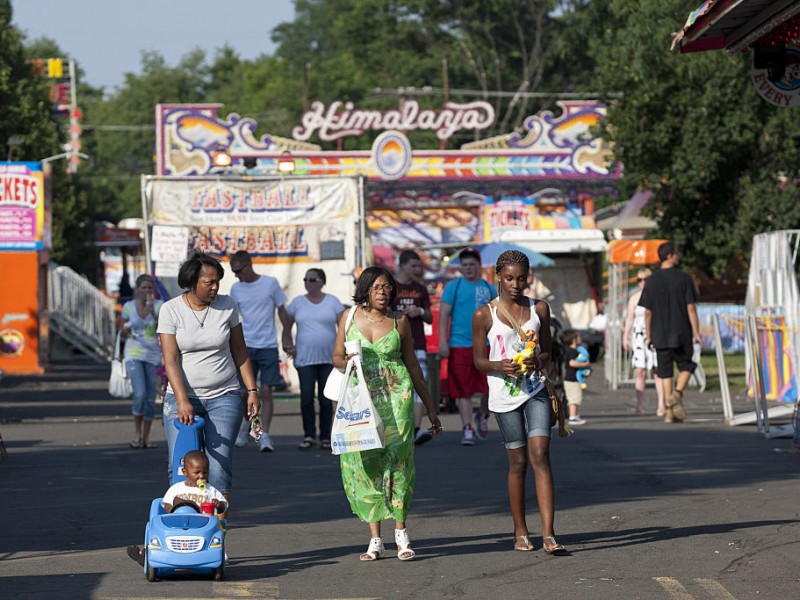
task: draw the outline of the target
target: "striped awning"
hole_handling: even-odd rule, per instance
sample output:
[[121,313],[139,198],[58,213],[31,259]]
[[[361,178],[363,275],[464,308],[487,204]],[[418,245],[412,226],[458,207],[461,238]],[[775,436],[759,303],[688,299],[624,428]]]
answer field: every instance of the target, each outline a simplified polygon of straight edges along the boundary
[[730,55],[749,48],[755,44],[797,43],[800,39],[800,0],[706,0],[694,11],[690,13],[683,28],[673,36],[671,49],[680,48],[680,52],[691,52],[708,50],[723,49]]

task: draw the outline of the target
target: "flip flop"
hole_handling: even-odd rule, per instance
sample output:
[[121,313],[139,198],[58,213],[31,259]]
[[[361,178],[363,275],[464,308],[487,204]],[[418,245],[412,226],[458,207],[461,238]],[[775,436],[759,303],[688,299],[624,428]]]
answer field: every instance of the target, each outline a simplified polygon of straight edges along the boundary
[[[567,556],[570,554],[567,550],[562,544],[558,543],[554,537],[550,536],[547,536],[543,538],[543,550],[547,553],[554,556]],[[544,543],[544,542],[549,541],[553,544],[549,549]]]
[[[530,540],[529,535],[515,536],[514,541],[514,551],[520,551],[529,552],[535,549],[533,544]],[[517,546],[517,540],[522,540],[522,543],[526,545],[522,547]]]
[[324,449],[331,449],[331,444],[330,440],[322,440],[321,444],[321,448]]
[[311,438],[305,438],[298,446],[299,449],[304,450],[310,449],[314,446],[316,442]]
[[144,446],[141,440],[134,440],[129,443],[130,448],[135,449],[140,449]]
[[158,448],[158,445],[153,443],[147,443],[140,446],[143,448],[149,449],[153,449]]

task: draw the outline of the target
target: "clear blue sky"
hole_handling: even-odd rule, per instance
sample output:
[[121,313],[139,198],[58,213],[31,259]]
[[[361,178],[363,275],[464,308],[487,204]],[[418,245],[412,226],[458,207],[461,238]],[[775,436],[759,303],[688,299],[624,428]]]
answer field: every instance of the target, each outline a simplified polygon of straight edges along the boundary
[[279,24],[294,19],[294,0],[134,0],[129,2],[120,0],[11,0],[13,9],[12,23],[32,40],[42,37],[54,39],[83,69],[87,84],[105,87],[108,93],[123,83],[125,72],[141,73],[141,54],[143,50],[157,50],[170,65],[176,65],[184,55],[198,47],[207,50],[210,59],[215,49],[228,43],[242,59],[252,59],[262,54],[272,54],[276,48],[271,40],[271,30]]

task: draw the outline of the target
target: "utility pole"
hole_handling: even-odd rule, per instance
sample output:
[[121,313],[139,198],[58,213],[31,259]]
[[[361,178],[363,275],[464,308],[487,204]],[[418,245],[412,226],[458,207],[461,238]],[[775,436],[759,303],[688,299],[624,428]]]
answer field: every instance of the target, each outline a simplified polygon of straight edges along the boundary
[[75,69],[75,64],[73,59],[69,59],[70,96],[70,110],[69,114],[70,124],[69,128],[70,142],[68,172],[72,174],[76,173],[80,159],[80,154],[81,144],[80,137],[81,131],[80,120],[82,115],[77,106],[77,95]]

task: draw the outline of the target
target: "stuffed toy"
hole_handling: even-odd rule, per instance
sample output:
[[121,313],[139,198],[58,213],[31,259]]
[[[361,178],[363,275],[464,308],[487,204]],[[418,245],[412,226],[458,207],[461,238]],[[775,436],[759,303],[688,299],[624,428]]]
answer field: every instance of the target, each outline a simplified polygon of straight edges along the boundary
[[524,361],[529,357],[535,355],[535,349],[538,344],[538,337],[535,332],[528,330],[524,332],[528,335],[528,339],[524,344],[524,346],[520,352],[515,355],[512,359],[515,362],[520,366],[520,370],[525,370]]
[[[580,384],[582,389],[586,389],[587,385],[585,379],[591,375],[591,368],[582,368],[576,370],[576,379]],[[576,349],[578,353],[575,359],[578,362],[588,362],[590,358],[588,350],[584,345],[578,345]]]

